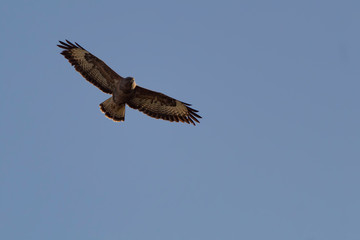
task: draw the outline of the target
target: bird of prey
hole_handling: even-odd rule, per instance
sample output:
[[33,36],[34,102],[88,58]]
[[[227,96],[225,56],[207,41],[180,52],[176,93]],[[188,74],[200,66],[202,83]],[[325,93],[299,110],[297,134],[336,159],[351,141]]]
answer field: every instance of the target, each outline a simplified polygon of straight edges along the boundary
[[195,122],[199,123],[198,118],[202,118],[197,113],[198,111],[190,107],[191,105],[175,99],[158,92],[152,91],[141,87],[136,84],[133,77],[129,77],[123,78],[114,71],[101,60],[86,50],[76,42],[74,44],[66,39],[66,43],[62,41],[57,46],[64,49],[61,53],[74,67],[84,78],[104,92],[108,94],[112,94],[112,96],[100,104],[100,109],[106,116],[114,121],[119,122],[125,120],[125,106],[127,105],[144,113],[153,118],[167,120],[173,122],[183,122],[195,125]]

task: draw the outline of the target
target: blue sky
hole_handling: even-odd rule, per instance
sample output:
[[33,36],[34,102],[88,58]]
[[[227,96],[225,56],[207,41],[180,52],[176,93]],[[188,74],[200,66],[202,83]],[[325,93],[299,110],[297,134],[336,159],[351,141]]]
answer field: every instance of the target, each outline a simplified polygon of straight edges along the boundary
[[[360,2],[356,1],[258,1],[3,1],[0,5],[1,46],[0,117],[0,239],[167,239],[249,239],[355,239],[360,239],[360,162],[360,110],[359,105],[360,49],[359,14]],[[125,123],[114,123],[100,112],[98,105],[109,97],[83,79],[60,54],[56,41],[66,39],[75,41],[100,58],[121,75],[135,77],[137,84],[193,104],[203,118],[198,127],[153,119],[128,107]]]

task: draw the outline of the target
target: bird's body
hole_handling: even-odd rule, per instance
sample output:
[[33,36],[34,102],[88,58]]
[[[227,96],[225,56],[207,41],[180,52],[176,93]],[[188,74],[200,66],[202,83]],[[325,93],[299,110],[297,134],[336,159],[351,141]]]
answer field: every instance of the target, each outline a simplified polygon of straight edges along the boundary
[[127,105],[157,119],[161,119],[171,121],[191,123],[195,126],[195,122],[199,122],[197,118],[202,118],[196,113],[198,111],[189,107],[190,105],[160,93],[149,90],[136,85],[134,78],[130,77],[124,78],[119,75],[109,67],[101,60],[87,51],[77,43],[74,44],[66,40],[66,43],[61,41],[59,47],[65,49],[62,53],[83,77],[104,92],[113,95],[108,99],[100,104],[100,108],[105,114],[108,117],[115,121],[125,121],[125,106]]

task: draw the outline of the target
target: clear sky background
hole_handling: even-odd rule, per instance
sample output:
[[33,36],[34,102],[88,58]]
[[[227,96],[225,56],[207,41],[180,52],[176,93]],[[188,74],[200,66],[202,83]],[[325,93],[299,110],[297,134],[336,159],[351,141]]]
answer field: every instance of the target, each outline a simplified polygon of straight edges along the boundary
[[[0,117],[0,239],[12,240],[119,239],[209,240],[272,239],[360,240],[360,110],[359,106],[360,74],[360,1],[307,0],[299,1],[72,1],[59,1],[4,1],[0,3],[1,46]],[[81,77],[60,54],[57,40],[74,40],[103,60],[122,76],[133,76],[139,85],[193,104],[203,118],[200,124],[196,126],[153,119],[135,110],[127,108],[125,123],[115,123],[104,116],[97,105],[109,97]]]

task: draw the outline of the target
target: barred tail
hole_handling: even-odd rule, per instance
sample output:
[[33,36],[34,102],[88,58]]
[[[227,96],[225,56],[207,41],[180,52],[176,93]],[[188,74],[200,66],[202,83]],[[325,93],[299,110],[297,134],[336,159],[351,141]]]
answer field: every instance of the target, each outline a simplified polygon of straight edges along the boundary
[[114,102],[112,97],[111,97],[108,99],[100,104],[100,108],[103,113],[105,113],[106,116],[114,121],[118,122],[126,120],[125,119],[125,104],[123,104],[119,105]]

